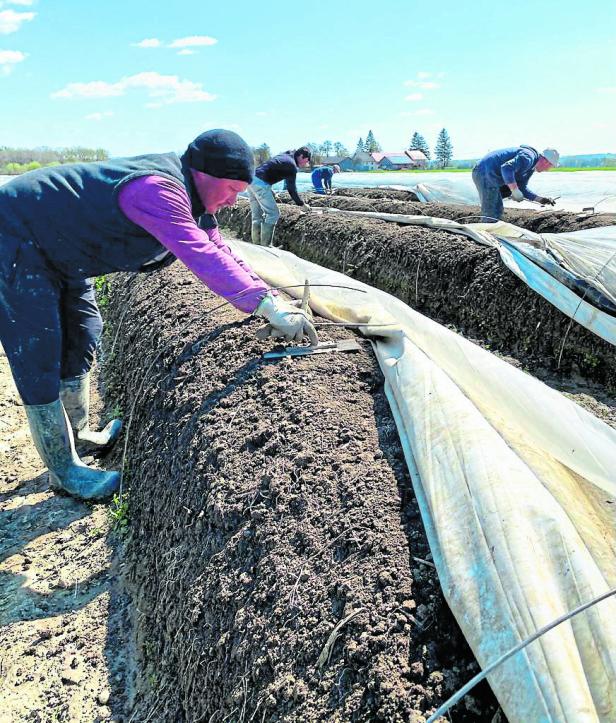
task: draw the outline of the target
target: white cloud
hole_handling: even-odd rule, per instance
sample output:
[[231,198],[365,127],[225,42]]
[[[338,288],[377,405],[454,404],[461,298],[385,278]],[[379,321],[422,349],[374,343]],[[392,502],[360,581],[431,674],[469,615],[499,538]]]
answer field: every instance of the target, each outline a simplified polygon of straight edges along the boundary
[[173,48],[183,48],[197,46],[210,46],[218,43],[217,39],[207,36],[189,36],[182,38],[176,39],[171,42],[168,47]]
[[0,75],[5,76],[10,74],[16,64],[22,62],[27,56],[26,54],[19,51],[7,50],[0,50]]
[[156,38],[147,38],[137,43],[132,44],[134,47],[147,48],[151,48],[160,47],[162,44],[160,40]]
[[264,111],[259,111],[255,113],[255,115],[261,117],[265,117],[269,115],[269,113]]
[[[7,0],[8,3],[11,4],[23,6],[30,6],[34,4],[34,0]],[[2,6],[3,2],[0,2],[0,6]]]
[[193,55],[197,52],[196,51],[186,48],[184,48],[177,53],[177,55],[185,56],[188,55]]
[[596,89],[598,93],[612,94],[616,93],[616,86],[610,86],[608,87],[601,87]]
[[90,120],[96,121],[100,121],[104,119],[113,115],[113,112],[109,111],[104,111],[102,112],[96,112],[85,116],[85,119]]
[[110,83],[103,81],[94,81],[87,83],[70,83],[62,89],[53,93],[50,97],[64,99],[83,98],[87,99],[120,96],[125,95],[129,89],[144,89],[150,98],[156,99],[146,107],[158,107],[175,103],[212,101],[217,97],[203,90],[201,83],[181,79],[177,76],[171,75],[162,75],[156,72],[144,72],[135,75],[126,77],[115,83]]
[[405,95],[405,100],[408,101],[414,102],[419,101],[423,99],[423,94],[421,93],[413,93],[406,96]]
[[23,61],[27,56],[23,53],[19,51],[9,50],[0,50],[0,64],[14,64]]
[[429,72],[421,71],[417,73],[417,77],[421,79],[424,79],[429,78],[432,74]]
[[7,34],[15,32],[19,29],[22,23],[30,21],[35,17],[36,13],[30,12],[16,12],[10,9],[6,10],[0,11],[0,34]]
[[427,90],[440,88],[440,84],[433,81],[417,80],[408,80],[404,82],[405,86],[409,87],[413,87],[422,89]]
[[125,89],[122,85],[122,82],[113,84],[102,81],[94,81],[87,83],[70,83],[62,89],[51,94],[51,98],[64,98],[68,99],[77,98],[98,98],[119,96],[124,94]]

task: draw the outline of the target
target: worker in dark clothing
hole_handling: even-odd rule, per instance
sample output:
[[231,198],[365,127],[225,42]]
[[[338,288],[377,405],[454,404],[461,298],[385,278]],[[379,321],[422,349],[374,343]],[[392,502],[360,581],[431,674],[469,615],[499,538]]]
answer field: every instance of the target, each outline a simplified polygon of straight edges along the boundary
[[320,166],[314,169],[311,174],[311,179],[316,193],[325,194],[332,191],[332,179],[333,175],[340,172],[340,167],[336,164],[332,166]]
[[525,199],[545,205],[554,205],[555,201],[551,198],[536,195],[526,186],[533,172],[542,172],[559,165],[559,153],[554,149],[545,149],[541,154],[530,146],[521,146],[492,151],[479,161],[472,172],[473,181],[478,191],[481,205],[482,221],[494,222],[500,219],[503,213],[503,197],[510,197],[515,201],[519,202]]
[[[213,129],[196,138],[181,157],[174,153],[156,154],[91,163],[71,164],[30,171],[0,187],[0,338],[24,405],[34,443],[49,472],[52,485],[83,499],[102,499],[118,488],[120,473],[89,469],[76,454],[74,438],[96,445],[109,445],[117,438],[121,423],[116,419],[101,433],[90,431],[88,423],[89,373],[102,327],[91,278],[117,271],[149,271],[180,259],[204,284],[245,313],[260,315],[268,321],[267,334],[298,340],[306,333],[314,345],[319,340],[306,313],[280,298],[222,240],[213,213],[225,206],[231,205],[252,180],[254,164],[251,149],[235,132]],[[210,219],[203,231],[196,223],[201,217]]]
[[307,147],[302,147],[294,151],[290,150],[275,156],[261,165],[256,169],[253,181],[248,188],[252,219],[251,234],[252,243],[259,245],[272,246],[275,227],[280,215],[271,186],[281,181],[286,181],[286,188],[294,202],[305,211],[310,211],[310,207],[304,203],[298,194],[296,184],[297,170],[310,164],[311,154]]

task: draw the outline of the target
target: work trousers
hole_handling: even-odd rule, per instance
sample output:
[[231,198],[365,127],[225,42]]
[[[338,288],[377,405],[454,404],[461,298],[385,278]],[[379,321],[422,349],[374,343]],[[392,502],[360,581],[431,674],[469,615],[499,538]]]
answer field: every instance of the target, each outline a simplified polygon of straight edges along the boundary
[[0,233],[0,340],[8,359],[19,394],[26,405],[47,404],[59,398],[60,380],[88,373],[93,363],[96,346],[102,330],[102,322],[91,279],[67,279],[61,276],[33,241],[20,239]]
[[504,209],[500,186],[496,186],[489,183],[479,169],[475,168],[472,172],[472,179],[478,191],[481,205],[481,221],[488,222],[495,222],[502,218]]
[[320,172],[314,170],[311,175],[311,178],[315,192],[319,194],[325,194],[324,182]]
[[273,195],[272,187],[268,184],[257,177],[255,177],[247,189],[251,208],[252,223],[261,222],[272,226],[276,224],[280,216],[279,210]]

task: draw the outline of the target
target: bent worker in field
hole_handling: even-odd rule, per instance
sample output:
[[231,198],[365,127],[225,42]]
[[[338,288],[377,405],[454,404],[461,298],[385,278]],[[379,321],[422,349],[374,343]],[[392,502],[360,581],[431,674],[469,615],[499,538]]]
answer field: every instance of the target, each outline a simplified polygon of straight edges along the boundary
[[333,175],[340,172],[340,166],[336,164],[332,166],[321,166],[314,169],[311,174],[311,179],[316,193],[322,194],[331,193],[332,189],[332,179]]
[[485,156],[477,163],[472,172],[473,181],[478,191],[481,205],[481,221],[494,222],[502,218],[503,212],[503,197],[510,197],[519,203],[525,199],[541,204],[554,206],[555,202],[552,198],[536,195],[526,185],[534,172],[541,173],[559,165],[559,153],[554,149],[549,148],[540,153],[530,146],[520,146],[493,151]]
[[[251,149],[236,133],[212,129],[196,138],[181,157],[173,152],[40,169],[25,174],[0,187],[0,337],[25,409],[34,443],[49,472],[52,485],[82,499],[101,499],[113,493],[119,485],[120,473],[91,469],[78,458],[73,438],[98,446],[108,446],[117,438],[122,423],[115,419],[100,433],[89,429],[89,375],[102,325],[91,278],[118,271],[150,271],[180,259],[209,289],[231,302],[238,310],[266,318],[270,336],[299,340],[306,334],[315,345],[318,341],[315,329],[306,313],[277,295],[222,241],[213,213],[236,202],[236,196],[251,183],[254,165]],[[200,217],[205,230],[196,225]]]
[[251,239],[254,244],[272,247],[275,228],[280,215],[272,189],[272,185],[281,181],[286,181],[286,189],[295,203],[305,211],[310,211],[310,207],[302,201],[297,191],[296,178],[298,168],[306,167],[310,163],[311,155],[310,150],[306,147],[302,147],[294,151],[289,150],[275,156],[262,164],[256,169],[253,181],[248,188],[252,222],[251,229]]

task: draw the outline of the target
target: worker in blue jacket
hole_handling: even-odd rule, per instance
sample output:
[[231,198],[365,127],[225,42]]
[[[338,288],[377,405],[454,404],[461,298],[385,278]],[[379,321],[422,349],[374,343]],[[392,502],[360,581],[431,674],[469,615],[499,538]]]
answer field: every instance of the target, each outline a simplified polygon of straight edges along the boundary
[[502,218],[503,210],[503,198],[508,197],[515,201],[520,202],[525,199],[544,205],[554,206],[555,202],[552,198],[536,195],[526,186],[533,172],[543,172],[559,165],[559,153],[554,149],[549,148],[540,153],[530,146],[522,145],[493,151],[481,159],[474,168],[472,174],[473,181],[478,191],[481,205],[481,221],[494,222]]
[[334,174],[340,172],[340,167],[336,164],[332,166],[320,166],[314,169],[311,174],[311,179],[316,193],[323,194],[332,191],[332,178]]

